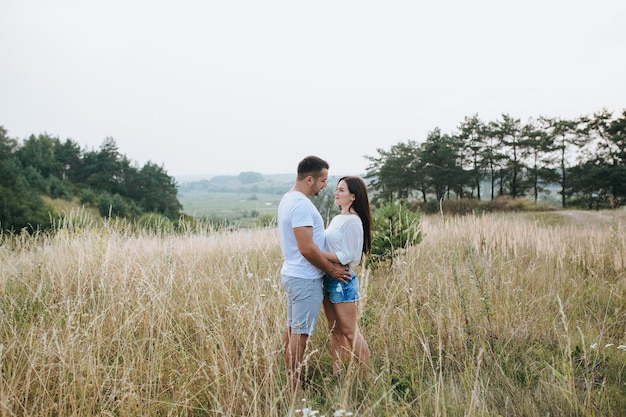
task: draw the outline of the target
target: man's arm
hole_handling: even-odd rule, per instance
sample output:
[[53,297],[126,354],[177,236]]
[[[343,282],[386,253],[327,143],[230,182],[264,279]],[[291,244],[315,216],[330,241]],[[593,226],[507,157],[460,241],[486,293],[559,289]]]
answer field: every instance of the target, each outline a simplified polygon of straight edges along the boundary
[[345,284],[347,281],[351,280],[350,274],[348,268],[338,264],[330,262],[319,248],[313,241],[312,234],[312,227],[298,227],[293,229],[299,251],[311,264],[323,271],[335,279]]
[[325,259],[326,259],[333,263],[337,263],[339,264],[341,263],[338,258],[336,254],[333,252],[321,252]]

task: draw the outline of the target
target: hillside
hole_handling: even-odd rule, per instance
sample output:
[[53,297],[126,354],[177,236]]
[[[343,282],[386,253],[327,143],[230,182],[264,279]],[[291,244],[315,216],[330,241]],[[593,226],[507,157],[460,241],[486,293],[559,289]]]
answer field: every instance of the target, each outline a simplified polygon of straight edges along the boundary
[[295,178],[294,174],[262,174],[254,172],[243,172],[238,175],[224,175],[214,176],[208,179],[203,179],[185,182],[178,185],[179,196],[186,193],[193,192],[244,192],[283,193],[287,191],[293,183]]
[[[183,207],[183,213],[196,217],[207,218],[212,221],[217,222],[226,221],[230,224],[248,226],[254,224],[257,217],[265,215],[271,217],[275,214],[279,202],[283,194],[291,188],[295,179],[295,174],[262,174],[254,172],[243,172],[238,175],[225,175],[215,176],[209,179],[203,179],[180,183],[177,196]],[[334,189],[339,177],[331,175],[328,180],[328,186],[323,195]]]

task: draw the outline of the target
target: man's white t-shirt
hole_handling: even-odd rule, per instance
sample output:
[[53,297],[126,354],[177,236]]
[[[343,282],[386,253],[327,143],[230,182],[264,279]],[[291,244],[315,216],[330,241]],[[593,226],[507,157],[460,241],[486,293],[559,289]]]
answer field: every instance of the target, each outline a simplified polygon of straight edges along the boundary
[[293,229],[297,227],[312,227],[313,242],[324,252],[326,249],[323,220],[319,212],[308,197],[298,191],[290,191],[283,196],[278,207],[277,218],[281,248],[284,256],[284,261],[281,270],[281,274],[286,276],[309,279],[315,279],[323,277],[323,272],[319,269],[311,264],[303,257],[298,248]]

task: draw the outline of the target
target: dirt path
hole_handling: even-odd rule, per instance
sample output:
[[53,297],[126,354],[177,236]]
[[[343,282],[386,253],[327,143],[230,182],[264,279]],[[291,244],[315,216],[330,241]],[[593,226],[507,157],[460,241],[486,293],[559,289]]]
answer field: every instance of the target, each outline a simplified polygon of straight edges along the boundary
[[569,210],[561,210],[556,212],[564,217],[574,224],[585,225],[602,225],[609,224],[615,221],[626,221],[626,213],[624,210],[606,211]]

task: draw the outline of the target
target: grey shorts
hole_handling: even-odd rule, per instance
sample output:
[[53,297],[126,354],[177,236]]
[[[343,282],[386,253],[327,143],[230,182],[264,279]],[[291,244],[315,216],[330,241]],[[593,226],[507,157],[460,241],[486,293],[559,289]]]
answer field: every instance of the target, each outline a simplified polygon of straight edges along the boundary
[[313,335],[316,323],[320,310],[323,298],[322,285],[323,280],[321,277],[317,279],[307,279],[284,276],[281,276],[281,283],[287,294],[287,326],[290,327],[293,334],[302,334]]

